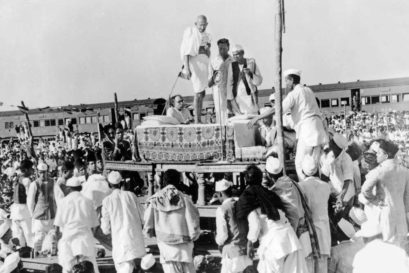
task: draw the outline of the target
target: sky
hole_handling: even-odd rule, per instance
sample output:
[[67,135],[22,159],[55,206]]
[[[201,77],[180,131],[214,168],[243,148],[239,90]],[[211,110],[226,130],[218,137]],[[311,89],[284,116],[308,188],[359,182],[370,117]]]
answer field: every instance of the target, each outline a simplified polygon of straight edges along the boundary
[[[240,44],[244,47],[246,56],[255,58],[264,78],[261,88],[270,88],[274,83],[273,42],[274,36],[275,0],[82,0],[0,0],[0,102],[5,102],[0,111],[14,109],[6,106],[19,104],[22,99],[28,107],[54,106],[72,104],[105,102],[113,100],[113,93],[117,92],[119,100],[125,100],[167,97],[181,65],[179,49],[184,29],[193,24],[197,15],[206,14],[209,22],[208,30],[213,36],[213,54],[217,53],[216,41],[221,38],[228,38],[232,44]],[[405,52],[409,41],[409,0],[404,0],[285,0],[286,16],[286,32],[283,36],[283,69],[296,68],[303,70],[302,81],[306,84],[328,83],[401,77],[409,76],[409,55]],[[190,81],[178,80],[175,92],[185,95],[192,94]]]

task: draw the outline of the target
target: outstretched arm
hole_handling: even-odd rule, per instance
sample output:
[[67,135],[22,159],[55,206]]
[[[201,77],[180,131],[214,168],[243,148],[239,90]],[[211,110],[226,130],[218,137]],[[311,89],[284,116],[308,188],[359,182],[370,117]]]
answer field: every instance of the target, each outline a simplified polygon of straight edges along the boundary
[[271,109],[262,114],[259,115],[255,117],[248,122],[248,127],[251,128],[260,120],[271,116],[274,115],[275,111],[275,109],[271,108]]

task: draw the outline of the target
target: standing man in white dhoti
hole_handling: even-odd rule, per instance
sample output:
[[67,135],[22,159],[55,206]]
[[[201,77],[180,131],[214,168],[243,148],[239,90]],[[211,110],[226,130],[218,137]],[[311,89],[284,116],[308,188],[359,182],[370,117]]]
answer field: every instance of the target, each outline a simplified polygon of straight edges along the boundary
[[62,199],[58,208],[55,219],[55,225],[61,228],[62,236],[58,244],[59,253],[58,254],[59,263],[62,267],[64,272],[71,272],[72,267],[79,262],[79,259],[88,260],[93,263],[95,272],[99,273],[96,261],[95,240],[93,236],[92,229],[99,225],[99,223],[96,212],[93,206],[93,202],[81,194],[82,184],[80,179],[77,177],[73,177],[67,180],[66,186],[69,192],[67,196]]
[[189,27],[185,30],[180,50],[183,63],[182,73],[184,77],[191,80],[193,85],[193,90],[195,94],[194,99],[194,103],[195,123],[201,123],[201,114],[203,103],[203,99],[205,95],[205,90],[208,85],[208,70],[210,53],[211,39],[209,33],[205,32],[208,24],[207,19],[204,15],[199,15],[195,24],[195,26]]
[[219,51],[219,54],[212,59],[210,63],[209,70],[209,87],[212,87],[213,91],[213,96],[215,108],[216,116],[216,123],[219,123],[223,125],[227,123],[228,114],[227,97],[227,81],[229,68],[233,59],[229,54],[229,39],[220,39],[217,43]]
[[234,59],[228,73],[228,80],[227,84],[228,88],[228,95],[227,99],[233,104],[231,106],[238,105],[239,109],[239,114],[258,114],[259,109],[258,104],[258,92],[257,87],[264,81],[254,58],[244,58],[244,51],[243,47],[239,45],[235,45],[232,49],[232,54]]
[[[296,132],[297,142],[295,164],[298,177],[300,181],[305,179],[305,176],[302,171],[301,164],[305,155],[308,154],[312,154],[317,163],[321,152],[321,146],[328,142],[328,137],[324,127],[323,119],[314,94],[312,90],[309,88],[300,84],[301,76],[301,71],[296,69],[291,69],[284,72],[286,88],[290,91],[283,101],[283,113],[291,112],[292,119],[294,124],[294,128]],[[271,110],[252,119],[248,124],[252,127],[258,121],[275,113],[275,109],[272,108]]]
[[112,234],[112,244],[113,246],[112,255],[117,273],[132,273],[135,267],[135,259],[143,257],[146,253],[144,240],[142,231],[143,219],[143,210],[135,194],[129,191],[125,191],[121,190],[122,182],[122,178],[119,172],[113,171],[108,176],[108,180],[114,191],[103,200],[101,225],[102,231],[106,234]]

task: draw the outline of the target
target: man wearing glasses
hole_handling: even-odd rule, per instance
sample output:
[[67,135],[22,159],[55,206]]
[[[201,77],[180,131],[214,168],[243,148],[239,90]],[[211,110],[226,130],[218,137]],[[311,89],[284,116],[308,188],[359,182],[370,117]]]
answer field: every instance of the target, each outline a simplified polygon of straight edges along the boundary
[[167,116],[169,117],[173,117],[174,118],[182,124],[188,124],[193,121],[193,117],[192,116],[187,108],[184,108],[184,104],[183,103],[184,101],[181,95],[176,95],[171,98],[171,101],[172,107],[168,108],[167,112]]

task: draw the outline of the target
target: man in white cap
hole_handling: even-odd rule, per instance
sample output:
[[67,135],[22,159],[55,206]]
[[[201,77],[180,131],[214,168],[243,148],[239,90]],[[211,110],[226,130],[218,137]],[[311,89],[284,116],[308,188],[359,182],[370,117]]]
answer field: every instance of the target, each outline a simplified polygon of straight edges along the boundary
[[191,80],[193,85],[194,97],[194,113],[195,123],[201,123],[201,112],[203,104],[203,99],[205,95],[205,90],[208,85],[208,70],[211,42],[211,37],[206,31],[208,23],[206,16],[202,15],[199,15],[194,26],[189,27],[184,31],[183,38],[180,50],[183,63],[183,68],[181,73],[183,77]]
[[324,153],[321,158],[321,173],[329,178],[331,190],[330,203],[330,216],[334,223],[338,223],[344,211],[348,211],[353,205],[355,193],[355,187],[353,182],[354,176],[354,169],[351,157],[345,152],[348,144],[346,138],[339,134],[334,134],[329,143],[329,147],[324,150]]
[[245,58],[244,55],[245,51],[241,45],[235,45],[232,49],[232,53],[234,60],[231,65],[228,72],[227,93],[227,98],[232,104],[237,103],[240,110],[240,114],[258,114],[259,107],[258,106],[258,93],[257,86],[261,85],[263,79],[258,66],[257,67],[255,59],[251,58]]
[[[322,115],[313,92],[310,88],[301,85],[301,71],[295,69],[291,69],[284,72],[286,87],[289,92],[283,101],[283,113],[291,112],[292,119],[298,140],[297,145],[295,162],[297,174],[300,181],[305,177],[302,172],[301,164],[305,155],[312,154],[315,160],[318,162],[321,151],[321,146],[328,142],[328,138],[324,126]],[[269,115],[273,115],[276,109],[272,109],[271,111],[256,117],[249,122],[249,126],[253,126],[259,120]]]
[[305,212],[302,204],[300,192],[297,189],[294,184],[295,183],[290,177],[283,175],[283,167],[280,160],[277,157],[272,156],[268,157],[266,162],[265,175],[263,179],[263,186],[274,192],[281,198],[285,208],[286,217],[287,217],[291,225],[296,233],[301,219],[302,217],[303,219]]
[[[273,118],[274,117],[270,116],[263,119],[260,125],[259,131],[261,140],[261,144],[266,147],[271,147],[275,142],[277,132],[273,122]],[[264,107],[260,109],[260,114],[262,114],[270,110],[272,108],[270,107]]]
[[121,190],[122,180],[120,173],[116,171],[111,171],[108,176],[108,182],[113,189],[112,193],[103,200],[102,205],[101,229],[106,234],[111,234],[112,238],[112,255],[117,273],[132,273],[135,267],[134,259],[141,258],[145,255],[145,244],[142,231],[143,217],[142,207],[139,202],[135,194],[131,192]]
[[79,259],[88,260],[93,263],[95,272],[99,272],[96,260],[95,240],[93,236],[92,229],[98,226],[99,222],[92,201],[85,197],[81,193],[82,183],[78,177],[70,177],[66,183],[66,186],[69,192],[67,196],[63,198],[60,202],[55,219],[55,225],[61,228],[62,236],[58,244],[58,252],[59,263],[62,267],[64,272],[70,272],[73,266],[77,263]]
[[41,250],[43,241],[46,235],[53,227],[56,210],[56,204],[54,196],[54,183],[48,176],[48,166],[44,163],[40,162],[37,167],[38,177],[35,181],[30,184],[27,196],[27,205],[33,220],[32,223],[32,231],[34,234],[34,255],[38,255]]
[[[330,255],[331,245],[331,239],[330,226],[328,212],[328,202],[330,194],[330,186],[325,182],[318,178],[318,164],[311,155],[306,155],[302,163],[302,169],[306,179],[302,181],[298,184],[302,191],[311,213],[313,223],[317,232],[318,242],[320,253],[320,257],[318,261],[318,272],[322,273],[326,273],[328,268],[328,260]],[[310,272],[314,272],[313,257],[312,253],[304,253],[308,256],[306,258],[308,269],[309,267]],[[303,246],[303,249],[309,249],[311,244],[310,240],[301,240],[302,244],[309,244],[309,246]]]
[[222,203],[216,210],[216,235],[215,240],[221,249],[222,257],[221,265],[222,263],[221,273],[235,273],[242,272],[249,266],[253,264],[251,259],[247,255],[246,247],[247,247],[246,229],[242,225],[241,221],[236,221],[234,211],[237,198],[234,198],[232,194],[232,189],[233,183],[223,178],[222,180],[216,182],[215,190],[217,193],[219,198]]

